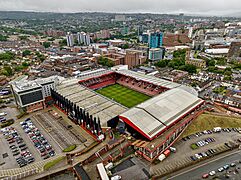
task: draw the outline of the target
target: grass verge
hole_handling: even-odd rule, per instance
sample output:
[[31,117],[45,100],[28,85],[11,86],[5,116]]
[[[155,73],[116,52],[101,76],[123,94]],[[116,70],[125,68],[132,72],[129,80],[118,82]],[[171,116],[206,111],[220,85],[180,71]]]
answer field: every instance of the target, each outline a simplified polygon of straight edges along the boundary
[[60,162],[64,159],[66,158],[63,156],[61,157],[57,157],[59,158],[52,160],[54,161],[47,162],[44,166],[44,170],[47,170],[54,166]]
[[75,148],[76,150],[77,145],[73,144],[75,145],[72,145],[64,149],[63,152],[70,152],[74,150]]
[[212,114],[202,114],[195,120],[192,123],[183,133],[181,138],[199,132],[206,130],[211,130],[215,127],[228,128],[236,128],[241,127],[241,119],[237,117],[228,116],[224,116]]

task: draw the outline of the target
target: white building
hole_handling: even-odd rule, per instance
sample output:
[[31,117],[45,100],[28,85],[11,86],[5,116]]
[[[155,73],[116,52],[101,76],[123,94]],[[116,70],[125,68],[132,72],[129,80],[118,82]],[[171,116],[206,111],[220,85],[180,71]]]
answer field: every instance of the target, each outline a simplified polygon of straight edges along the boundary
[[163,59],[164,51],[163,49],[159,48],[153,48],[149,50],[149,60],[153,62],[159,61],[159,60]]
[[80,32],[80,34],[78,31],[77,35],[77,39],[79,44],[88,45],[86,46],[90,45],[90,38],[89,34],[88,34],[84,32]]
[[189,29],[188,36],[191,40],[193,32],[193,27],[189,27],[188,29],[188,31]]
[[32,112],[40,109],[44,109],[46,105],[46,101],[50,96],[51,98],[51,89],[55,89],[60,80],[65,78],[63,78],[59,76],[53,76],[46,78],[42,78],[30,81],[25,79],[20,79],[14,80],[10,82],[11,87],[17,106],[27,111],[28,112]]
[[72,47],[74,44],[74,38],[72,33],[68,32],[66,37],[67,41],[67,46]]

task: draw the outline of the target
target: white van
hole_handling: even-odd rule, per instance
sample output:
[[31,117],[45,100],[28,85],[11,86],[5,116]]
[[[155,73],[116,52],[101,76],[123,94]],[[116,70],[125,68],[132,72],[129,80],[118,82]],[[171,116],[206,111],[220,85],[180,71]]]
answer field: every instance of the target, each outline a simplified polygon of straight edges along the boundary
[[4,112],[2,112],[1,114],[0,112],[0,116],[4,116],[8,114]]
[[221,130],[221,127],[216,127],[212,130],[215,132],[221,132],[222,128]]

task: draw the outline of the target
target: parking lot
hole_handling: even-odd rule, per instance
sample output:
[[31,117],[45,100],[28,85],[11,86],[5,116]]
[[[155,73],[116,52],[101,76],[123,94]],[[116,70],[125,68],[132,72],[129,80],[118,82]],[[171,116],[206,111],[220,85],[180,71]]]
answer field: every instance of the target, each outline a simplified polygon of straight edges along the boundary
[[22,167],[32,163],[40,161],[56,155],[62,153],[62,151],[56,142],[42,129],[38,129],[35,122],[30,118],[25,118],[25,120],[17,120],[12,126],[2,129],[0,135],[0,170],[2,170]]
[[[1,155],[0,160],[2,164],[0,167],[0,169],[6,169],[13,168],[22,167],[35,161],[40,159],[37,155],[37,154],[32,147],[25,138],[22,133],[16,129],[12,127],[8,128],[6,128],[2,131],[0,136],[1,150],[0,149]],[[17,163],[17,158],[21,158],[18,161]]]
[[8,107],[0,109],[0,112],[5,112],[6,114],[5,118],[8,120],[8,119],[12,119],[16,120],[16,117],[19,113],[18,109],[11,107]]
[[[152,174],[159,175],[166,173],[186,164],[189,164],[200,159],[206,159],[212,157],[219,152],[226,151],[224,150],[231,149],[227,146],[232,145],[232,143],[240,143],[236,140],[240,138],[241,138],[241,134],[238,131],[238,129],[222,129],[222,131],[218,133],[215,133],[211,131],[209,133],[207,132],[202,132],[195,134],[192,135],[183,139],[181,139],[174,144],[174,146],[177,150],[176,153],[173,153],[166,159],[164,161],[152,166],[151,170]],[[199,147],[193,149],[191,145],[195,144]],[[209,139],[210,143],[205,141]],[[224,144],[227,143],[227,145]]]
[[45,112],[41,113],[38,113],[32,117],[33,121],[35,122],[37,127],[46,131],[51,138],[55,140],[56,144],[63,150],[68,147],[74,144],[77,145],[83,145],[84,147],[84,144],[87,140],[84,136],[79,133],[81,132],[76,132],[76,131],[72,126],[67,123],[59,116],[55,116],[49,112]]

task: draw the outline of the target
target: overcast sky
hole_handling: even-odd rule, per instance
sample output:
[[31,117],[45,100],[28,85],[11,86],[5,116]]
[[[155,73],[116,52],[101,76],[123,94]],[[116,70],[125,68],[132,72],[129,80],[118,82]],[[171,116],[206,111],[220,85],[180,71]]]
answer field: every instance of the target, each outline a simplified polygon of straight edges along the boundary
[[215,15],[221,15],[236,14],[237,12],[241,12],[241,4],[240,0],[0,0],[0,10],[4,10],[11,11],[9,10],[28,11],[67,12],[84,12],[88,11],[109,12],[127,12],[125,13],[134,12],[139,12],[146,13],[144,12],[155,13],[178,13],[183,12],[187,14],[192,14]]

